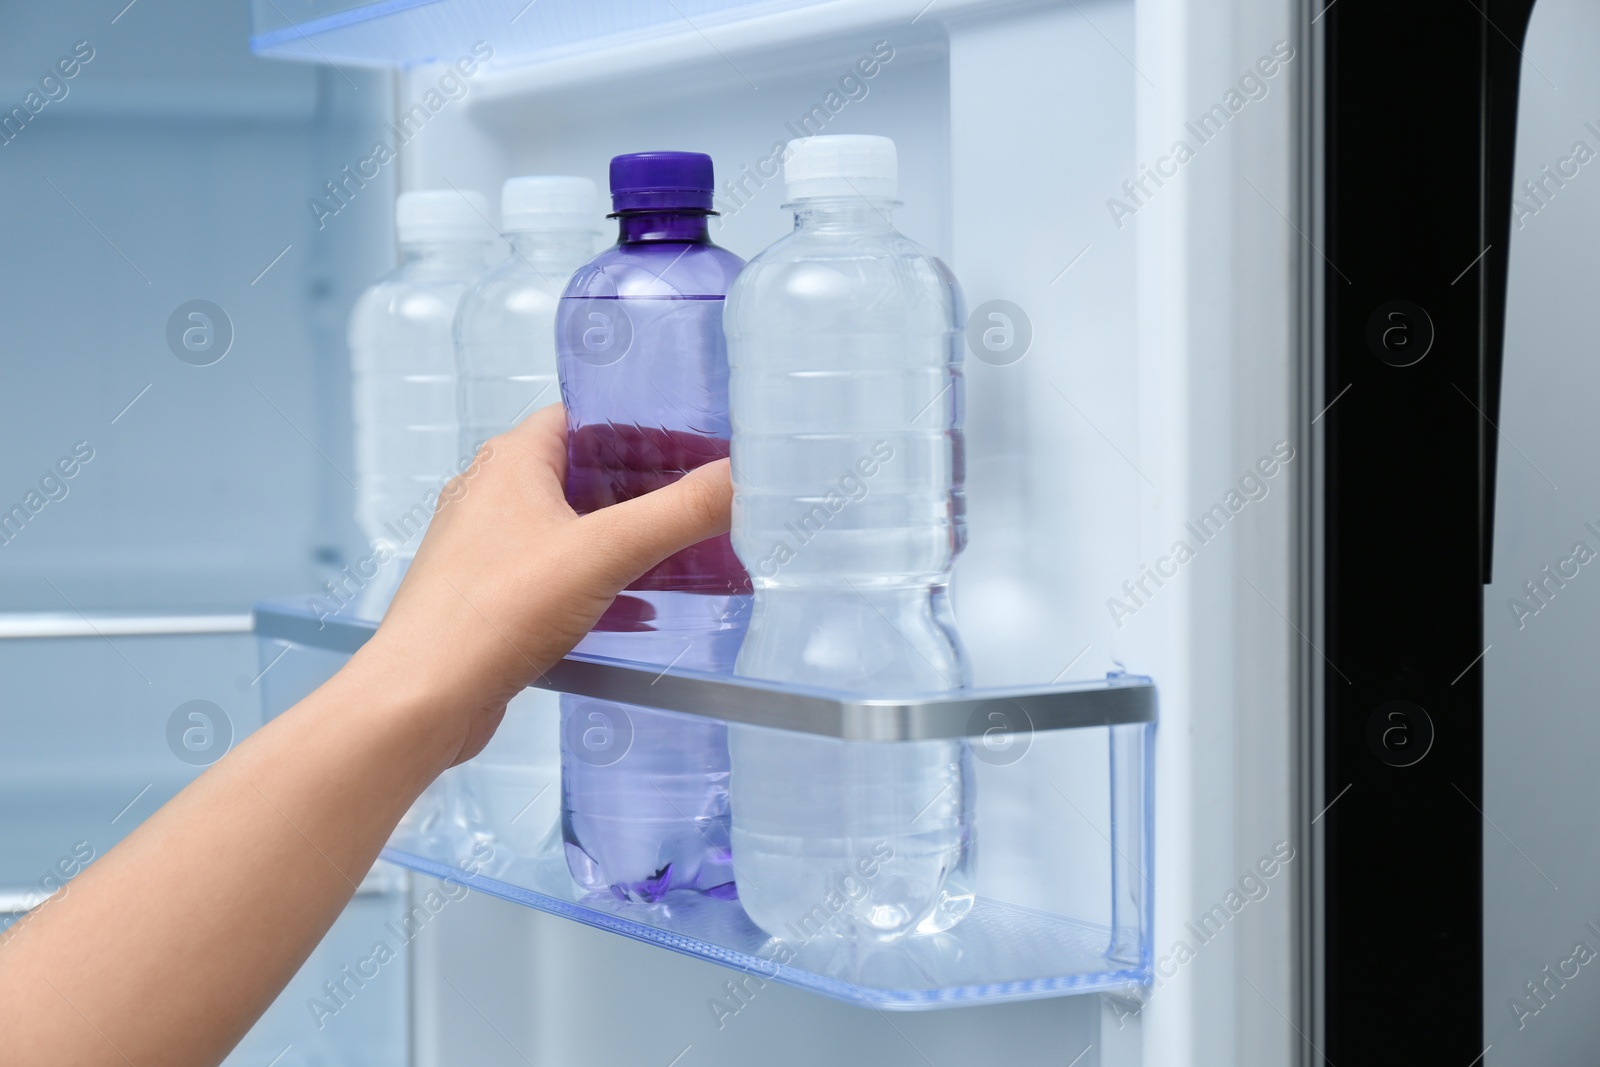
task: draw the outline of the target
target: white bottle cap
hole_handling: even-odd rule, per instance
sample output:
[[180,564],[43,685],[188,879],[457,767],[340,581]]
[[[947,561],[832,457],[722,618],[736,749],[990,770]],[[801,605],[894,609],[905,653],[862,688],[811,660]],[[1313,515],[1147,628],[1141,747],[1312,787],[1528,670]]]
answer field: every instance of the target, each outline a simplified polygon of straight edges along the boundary
[[788,199],[849,196],[894,200],[898,193],[898,172],[896,146],[891,138],[869,135],[822,135],[789,141],[784,171]]
[[480,193],[472,190],[437,189],[404,192],[399,195],[396,204],[397,239],[402,244],[425,242],[475,241],[488,242],[494,238],[495,231],[488,215],[486,198]]
[[502,186],[501,209],[504,231],[509,232],[576,230],[598,232],[601,228],[600,194],[596,183],[588,178],[569,176],[521,176],[508,179]]

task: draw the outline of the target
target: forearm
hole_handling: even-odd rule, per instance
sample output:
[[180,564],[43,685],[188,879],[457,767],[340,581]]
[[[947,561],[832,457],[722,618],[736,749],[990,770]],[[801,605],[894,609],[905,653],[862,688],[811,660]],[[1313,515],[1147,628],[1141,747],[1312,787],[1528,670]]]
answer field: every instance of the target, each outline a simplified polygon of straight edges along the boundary
[[564,500],[565,418],[559,406],[545,409],[483,449],[472,471],[450,483],[411,569],[376,635],[333,680],[226,756],[110,852],[0,938],[0,1062],[23,1065],[207,1065],[219,1062],[281,990],[336,918],[408,806],[442,770],[481,751],[503,715],[506,701],[567,652],[594,624],[619,590],[675,551],[727,531],[731,490],[726,461],[708,465],[666,488],[579,518]]
[[375,648],[290,711],[254,734],[62,891],[0,939],[0,1014],[6,1061],[27,1064],[211,1064],[219,1061],[290,978],[341,911],[404,811],[461,748],[458,718],[421,706],[428,698],[396,679],[396,667]]

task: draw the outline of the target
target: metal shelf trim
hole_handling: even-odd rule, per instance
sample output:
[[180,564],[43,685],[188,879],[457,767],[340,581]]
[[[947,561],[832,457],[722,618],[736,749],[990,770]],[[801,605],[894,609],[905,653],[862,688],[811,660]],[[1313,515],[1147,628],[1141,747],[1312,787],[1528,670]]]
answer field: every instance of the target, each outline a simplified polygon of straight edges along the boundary
[[130,613],[107,613],[91,615],[55,612],[0,613],[0,640],[148,636],[175,636],[213,634],[246,634],[251,632],[251,616],[243,613],[136,614]]
[[[897,698],[870,698],[822,689],[779,685],[748,679],[681,669],[665,669],[572,652],[534,684],[537,688],[738,723],[770,727],[854,741],[908,741],[981,736],[996,728],[1014,734],[1156,721],[1156,687],[1149,678],[1125,674],[1109,675],[1105,680],[1057,686],[979,689]],[[256,606],[253,625],[257,636],[328,651],[354,653],[375,633],[374,621],[315,615],[292,603],[269,603]]]

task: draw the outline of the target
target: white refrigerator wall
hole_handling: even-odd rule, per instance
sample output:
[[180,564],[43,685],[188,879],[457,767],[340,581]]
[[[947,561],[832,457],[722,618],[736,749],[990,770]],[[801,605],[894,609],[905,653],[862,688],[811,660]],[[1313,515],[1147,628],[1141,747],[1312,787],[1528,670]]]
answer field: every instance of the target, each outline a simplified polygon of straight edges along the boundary
[[[802,132],[889,134],[901,149],[901,228],[951,264],[972,309],[996,299],[1020,306],[1033,334],[1025,357],[1003,366],[969,356],[966,366],[971,543],[957,570],[956,610],[981,685],[1092,677],[1120,664],[1161,686],[1154,872],[1158,988],[1136,1000],[1080,998],[890,1018],[771,985],[721,1028],[707,1003],[734,974],[496,902],[476,900],[433,930],[415,994],[421,1062],[547,1062],[766,1062],[1280,1064],[1294,1053],[1290,918],[1297,861],[1265,879],[1256,864],[1293,841],[1290,798],[1293,630],[1289,558],[1298,444],[1291,414],[1291,300],[1296,255],[1291,115],[1303,62],[1287,3],[1253,0],[1202,10],[1185,2],[919,3],[841,1],[475,79],[467,95],[434,113],[400,153],[401,188],[476,187],[492,195],[515,173],[584,173],[604,185],[606,161],[619,152],[667,148],[709,151],[720,175],[718,242],[749,258],[791,226],[771,160],[774,145]],[[983,876],[1025,896],[1029,887],[1007,876],[1030,850],[1030,825],[1071,826],[1077,843],[1046,870],[1048,880],[1101,879],[1109,859],[1103,831],[1065,804],[1046,760],[1024,760],[980,777],[980,827]],[[438,84],[439,71],[419,68],[396,79],[401,114]],[[1203,540],[1185,526],[1218,505],[1227,514]],[[876,74],[845,81],[864,56],[878,59]],[[1173,561],[1174,542],[1188,541],[1194,558]],[[1256,465],[1276,454],[1281,463],[1269,478]]]
[[[1296,632],[1290,544],[1296,520],[1296,485],[1306,460],[1299,443],[1310,414],[1295,410],[1294,276],[1297,259],[1308,253],[1297,217],[1294,142],[1308,56],[1294,6],[1267,0],[1205,6],[1176,1],[1138,3],[1138,159],[1155,168],[1183,142],[1195,153],[1138,213],[1140,457],[1151,480],[1141,501],[1140,558],[1155,564],[1199,519],[1237,490],[1248,503],[1124,629],[1128,659],[1160,679],[1162,720],[1157,748],[1155,989],[1145,1013],[1146,1064],[1276,1064],[1309,1054],[1295,1031],[1294,919],[1296,883],[1307,868],[1291,799],[1294,735],[1293,669],[1297,659],[1315,654]],[[1284,442],[1296,451],[1259,489],[1244,480]],[[1202,139],[1195,130],[1220,105],[1233,114],[1220,132]],[[1289,849],[1294,856],[1273,879],[1260,876],[1262,858]],[[1219,905],[1234,915],[1219,936],[1209,932]]]

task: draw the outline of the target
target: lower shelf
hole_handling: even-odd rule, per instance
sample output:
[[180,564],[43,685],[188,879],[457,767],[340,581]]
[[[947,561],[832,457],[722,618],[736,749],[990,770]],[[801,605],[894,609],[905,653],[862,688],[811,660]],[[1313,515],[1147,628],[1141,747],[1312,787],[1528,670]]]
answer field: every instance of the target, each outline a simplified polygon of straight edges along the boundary
[[[630,684],[639,667],[574,656],[554,681],[581,691],[582,699],[532,689],[516,697],[486,750],[437,779],[402,821],[382,856],[396,864],[519,904],[733,969],[748,992],[774,981],[879,1010],[922,1010],[1128,989],[1151,981],[1153,686],[1120,676],[1040,691],[969,691],[972,709],[925,699],[861,701],[817,691],[767,691],[735,679],[653,668],[663,697],[649,709],[633,702],[657,692]],[[971,909],[944,932],[906,934],[890,941],[848,935],[849,892],[835,892],[833,838],[808,836],[799,826],[761,839],[787,843],[749,854],[739,842],[741,797],[762,796],[762,785],[741,785],[737,758],[721,805],[668,814],[665,824],[690,824],[735,875],[701,893],[684,887],[620,898],[624,890],[591,877],[593,810],[563,816],[564,785],[592,801],[596,767],[623,770],[642,752],[647,760],[629,775],[673,775],[657,747],[680,730],[766,735],[757,746],[772,782],[808,782],[812,796],[824,796],[818,769],[850,768],[822,810],[845,806],[894,841],[881,866],[895,878],[945,877],[971,894]],[[281,712],[331,675],[370,632],[343,635],[336,626],[303,626],[281,607],[257,611],[267,717]],[[856,789],[879,766],[917,766],[919,748],[956,761],[966,821],[955,852],[948,785],[931,799]],[[586,750],[588,731],[568,728],[597,707],[626,724],[627,746]],[[748,916],[738,896],[743,885],[758,917],[761,885],[793,890],[781,908],[767,897],[765,930]],[[862,902],[883,883],[874,865],[853,883]],[[782,730],[736,725],[787,716],[811,720]],[[684,854],[674,848],[643,856],[643,872]],[[938,867],[943,849],[963,863],[958,875]]]
[[[554,797],[559,791],[559,772],[547,763],[514,768],[494,746],[480,758],[497,761],[485,769],[474,760],[446,774],[416,803],[382,855],[393,863],[520,904],[744,972],[746,989],[772,980],[879,1010],[921,1010],[1124,989],[1150,981],[1148,813],[1142,801],[1153,725],[1139,724],[1035,738],[1032,790],[1007,766],[986,775],[988,810],[980,808],[978,837],[994,846],[979,852],[978,900],[970,913],[950,931],[880,943],[847,940],[824,932],[830,915],[825,901],[775,938],[749,920],[739,901],[682,891],[651,904],[622,901],[603,891],[585,891],[569,873]],[[1028,832],[1012,822],[1025,813],[1038,823]],[[1025,898],[1035,907],[1006,902]]]
[[[1113,933],[1108,927],[1078,922],[995,901],[982,900],[954,931],[851,953],[852,943],[815,941],[799,944],[791,964],[777,963],[776,941],[753,925],[736,902],[703,897],[670,905],[626,905],[593,895],[577,901],[562,895],[570,883],[562,860],[555,858],[555,869],[533,879],[544,891],[492,876],[467,874],[458,868],[406,849],[415,846],[401,839],[383,851],[382,858],[418,872],[454,882],[503,899],[742,971],[761,981],[776,981],[864,1006],[890,1010],[912,1010],[1041,998],[1075,993],[1132,988],[1149,980],[1148,962],[1118,962],[1105,955]],[[1002,978],[1021,973],[1039,973],[1039,978]],[[842,976],[853,972],[858,982]]]
[[[458,827],[456,832],[440,832],[435,821],[447,817],[448,789],[421,804],[381,856],[392,863],[522,905],[745,972],[749,990],[771,980],[863,1006],[889,1010],[919,1010],[1132,988],[1150,980],[1150,955],[1135,941],[1119,952],[1114,928],[981,897],[962,923],[945,933],[907,938],[887,944],[866,944],[820,935],[815,927],[795,928],[781,941],[754,926],[737,901],[686,893],[652,905],[622,902],[599,893],[582,893],[569,876],[558,838],[527,859],[497,845],[485,827]],[[470,843],[471,855],[459,854]]]

